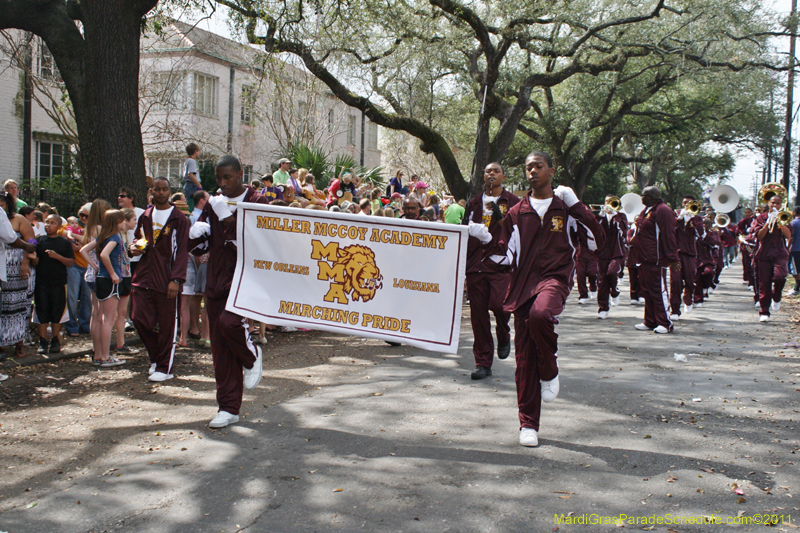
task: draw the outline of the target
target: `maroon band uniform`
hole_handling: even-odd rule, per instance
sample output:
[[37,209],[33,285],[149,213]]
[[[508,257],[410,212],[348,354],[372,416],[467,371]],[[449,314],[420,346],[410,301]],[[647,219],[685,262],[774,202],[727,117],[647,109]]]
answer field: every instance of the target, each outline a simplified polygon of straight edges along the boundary
[[[745,243],[740,243],[740,252],[742,257],[743,281],[747,282],[748,286],[754,287],[754,282],[752,260],[752,256]],[[736,233],[746,238],[750,235],[750,230],[752,226],[753,217],[749,217],[741,219],[737,224]]]
[[[788,260],[789,254],[782,228],[776,223],[771,231],[766,234],[762,240],[758,240],[753,254],[754,262],[754,272],[756,284],[755,288],[760,306],[759,314],[769,316],[771,302],[780,302],[788,271]],[[770,213],[763,213],[755,217],[752,223],[751,234],[756,235],[767,223]]]
[[[156,236],[153,229],[153,216],[154,206],[149,206],[139,218],[135,235],[144,235],[148,243],[132,277],[132,309],[131,318],[148,353],[151,364],[156,364],[155,371],[170,375],[173,371],[180,300],[180,285],[185,281],[189,254],[188,249],[189,219],[174,205],[167,220]],[[168,287],[171,280],[179,281],[178,295],[171,299],[167,297]]]
[[[237,416],[241,407],[244,383],[243,368],[252,368],[257,358],[257,349],[251,340],[247,320],[243,317],[225,310],[237,260],[236,225],[235,218],[237,214],[233,213],[234,222],[224,222],[219,220],[211,205],[207,203],[198,221],[209,223],[211,230],[210,236],[191,240],[190,245],[194,254],[199,255],[210,253],[207,270],[206,303],[219,409]],[[266,204],[268,200],[248,186],[243,202]]]
[[639,263],[639,281],[645,300],[644,325],[651,329],[662,326],[672,332],[673,324],[669,317],[669,296],[667,288],[667,271],[670,264],[678,261],[675,227],[676,221],[674,212],[660,199],[651,206],[646,207],[638,216],[636,232],[632,240],[632,244]]
[[493,313],[495,317],[498,346],[508,346],[510,342],[509,314],[503,310],[503,303],[510,280],[510,266],[498,264],[488,259],[491,254],[492,243],[497,241],[501,235],[502,219],[512,207],[520,202],[520,198],[504,189],[496,201],[498,214],[485,208],[483,194],[472,198],[467,207],[467,212],[463,222],[485,223],[493,240],[486,245],[481,244],[480,240],[469,236],[467,252],[466,277],[470,308],[471,324],[474,338],[473,351],[476,366],[491,368],[494,356],[494,348],[489,311]]
[[635,226],[631,226],[627,232],[627,255],[625,260],[625,264],[628,269],[628,274],[630,289],[630,296],[631,302],[636,302],[639,298],[643,298],[643,293],[639,281],[639,270],[637,265],[638,263],[632,244],[632,240],[635,233]]
[[694,303],[703,303],[708,289],[712,287],[716,268],[716,257],[715,252],[721,247],[721,241],[717,233],[713,231],[707,231],[699,242],[697,247],[698,253],[698,263],[695,281]]
[[511,280],[504,306],[507,312],[514,312],[515,324],[516,382],[520,423],[521,427],[539,430],[541,406],[541,381],[552,381],[558,374],[556,325],[572,286],[575,267],[575,244],[570,236],[580,223],[587,228],[587,245],[593,248],[604,245],[602,231],[590,210],[580,202],[568,208],[564,201],[555,195],[542,218],[532,207],[530,191],[523,200],[510,210],[503,222],[501,236],[495,249],[512,268]]
[[700,216],[694,215],[687,222],[683,216],[679,216],[676,225],[676,233],[679,259],[681,264],[680,270],[675,269],[670,272],[670,301],[672,314],[681,315],[680,305],[681,301],[688,306],[692,305],[697,271],[697,243],[702,237],[704,233],[703,221]]
[[616,286],[623,267],[628,227],[626,214],[618,211],[609,221],[607,216],[603,215],[599,216],[599,224],[604,236],[604,245],[597,250],[598,266],[598,294],[597,299],[599,311],[609,311],[609,299],[619,296],[620,292]]

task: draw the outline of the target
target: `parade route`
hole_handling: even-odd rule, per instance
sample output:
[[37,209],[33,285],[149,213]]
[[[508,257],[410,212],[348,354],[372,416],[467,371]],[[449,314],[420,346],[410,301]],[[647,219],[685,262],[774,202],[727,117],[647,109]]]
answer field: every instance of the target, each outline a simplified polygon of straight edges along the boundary
[[[147,358],[141,353],[119,370],[97,371],[82,359],[28,367],[1,385],[0,448],[4,473],[0,501],[0,532],[135,532],[139,533],[371,531],[402,532],[586,532],[628,530],[708,532],[758,529],[774,515],[777,531],[794,531],[800,524],[800,337],[791,320],[800,300],[788,297],[769,323],[759,323],[751,294],[741,282],[741,263],[723,271],[720,287],[703,307],[682,318],[669,336],[634,330],[644,308],[629,305],[627,278],[621,284],[620,306],[611,308],[609,320],[598,320],[596,302],[580,306],[573,290],[558,327],[561,392],[556,402],[543,405],[539,448],[519,446],[513,357],[494,361],[492,377],[474,382],[468,307],[464,306],[459,354],[444,355],[404,346],[392,347],[378,341],[316,333],[298,335],[265,350],[264,379],[257,389],[245,392],[242,422],[217,431],[206,426],[216,411],[209,353],[180,351],[175,379],[158,385],[147,382]],[[14,380],[23,380],[31,397],[12,396]],[[687,362],[675,361],[675,353],[686,355]]]

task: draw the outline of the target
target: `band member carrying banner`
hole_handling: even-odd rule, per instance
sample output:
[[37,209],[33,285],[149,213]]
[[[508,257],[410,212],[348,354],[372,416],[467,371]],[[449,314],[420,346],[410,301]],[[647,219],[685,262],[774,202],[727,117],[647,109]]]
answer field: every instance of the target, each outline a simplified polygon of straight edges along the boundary
[[222,194],[210,198],[199,219],[190,230],[190,248],[195,255],[209,254],[206,291],[206,306],[209,323],[211,346],[217,390],[218,413],[208,425],[212,428],[221,428],[238,421],[244,388],[253,389],[261,380],[262,362],[261,349],[251,341],[247,319],[225,310],[237,261],[237,243],[236,204],[246,202],[266,204],[266,199],[250,187],[242,184],[243,172],[239,160],[230,154],[220,157],[215,166],[216,180]]
[[[471,323],[474,337],[473,350],[476,367],[470,378],[478,380],[492,375],[491,367],[494,355],[494,349],[489,312],[494,313],[498,345],[497,352],[499,359],[506,359],[510,353],[510,328],[508,324],[511,315],[503,310],[503,303],[510,279],[510,266],[497,264],[489,260],[490,244],[485,245],[477,237],[470,237],[468,242],[466,274],[467,291],[469,296]],[[484,173],[485,192],[471,199],[468,205],[464,223],[472,222],[485,225],[494,240],[500,237],[502,220],[508,210],[519,202],[518,197],[504,189],[503,184],[505,176],[500,163],[493,162],[486,166]]]
[[[580,202],[572,189],[565,187],[552,188],[551,180],[555,174],[552,159],[546,152],[532,152],[525,160],[525,172],[532,190],[520,202],[511,209],[503,220],[501,236],[497,240],[490,260],[512,266],[511,280],[504,307],[507,312],[513,312],[515,319],[516,382],[520,424],[519,443],[524,446],[537,446],[542,401],[551,402],[557,397],[559,390],[559,371],[557,363],[558,339],[555,329],[574,281],[575,260],[574,251],[577,243],[573,242],[571,235],[580,224],[587,230],[587,244],[590,250],[602,247],[604,235],[592,212]],[[493,241],[485,225],[472,222],[469,226],[470,234],[486,242]]]

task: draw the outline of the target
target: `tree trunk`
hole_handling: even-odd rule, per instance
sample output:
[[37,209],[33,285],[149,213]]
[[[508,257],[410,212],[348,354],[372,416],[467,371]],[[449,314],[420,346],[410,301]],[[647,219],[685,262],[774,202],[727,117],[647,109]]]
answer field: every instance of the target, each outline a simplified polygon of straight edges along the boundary
[[[144,157],[138,109],[139,44],[142,17],[157,4],[157,0],[98,0],[81,2],[8,0],[0,0],[0,29],[17,28],[31,32],[41,37],[52,54],[64,81],[74,110],[79,139],[81,171],[85,192],[90,199],[105,198],[115,205],[118,188],[124,185],[134,189],[140,206],[144,206],[146,193]],[[75,20],[82,21],[83,34],[76,25]]]

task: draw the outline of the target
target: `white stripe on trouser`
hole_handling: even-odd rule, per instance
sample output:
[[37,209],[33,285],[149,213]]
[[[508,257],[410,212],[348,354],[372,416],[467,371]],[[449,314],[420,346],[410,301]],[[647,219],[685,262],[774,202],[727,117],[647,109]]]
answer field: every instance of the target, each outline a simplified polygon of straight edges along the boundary
[[178,294],[175,299],[175,309],[174,330],[172,346],[169,362],[167,370],[167,374],[172,374],[175,354],[178,341],[179,330],[178,325],[179,313],[178,302],[181,296],[182,295]]
[[249,324],[247,318],[242,317],[242,324],[245,331],[246,344],[250,352],[257,358],[258,354],[257,348],[253,342],[249,330]]
[[673,323],[670,319],[670,314],[669,310],[670,308],[669,293],[668,289],[666,285],[666,274],[669,269],[661,267],[660,279],[662,300],[662,302],[670,329],[673,327]]

